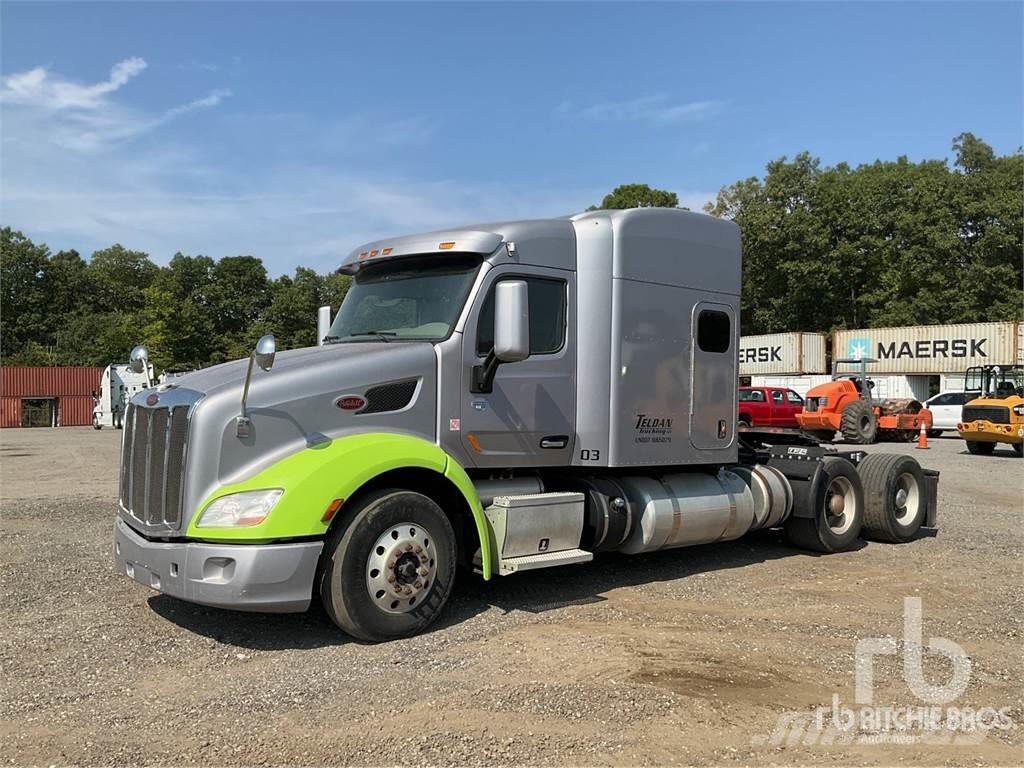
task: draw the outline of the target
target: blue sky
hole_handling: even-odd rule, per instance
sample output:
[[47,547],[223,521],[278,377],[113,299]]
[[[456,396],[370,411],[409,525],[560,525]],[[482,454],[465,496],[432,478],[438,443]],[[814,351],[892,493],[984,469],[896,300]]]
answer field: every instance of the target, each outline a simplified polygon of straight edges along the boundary
[[1010,3],[424,4],[117,3],[46,4],[5,2],[2,7],[0,220],[55,249],[74,247],[85,253],[114,242],[147,251],[160,263],[178,251],[221,256],[247,252],[263,258],[274,275],[305,265],[327,271],[351,248],[376,237],[499,217],[558,215],[585,208],[619,183],[639,181],[675,191],[696,209],[726,183],[759,174],[770,159],[808,149],[826,163],[950,157],[951,139],[970,130],[1006,154],[1022,144],[1022,3]]

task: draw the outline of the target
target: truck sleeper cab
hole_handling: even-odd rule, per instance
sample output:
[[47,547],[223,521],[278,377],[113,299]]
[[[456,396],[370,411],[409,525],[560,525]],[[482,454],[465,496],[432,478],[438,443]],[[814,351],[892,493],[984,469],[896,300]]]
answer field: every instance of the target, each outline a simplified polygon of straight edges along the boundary
[[934,525],[937,473],[925,472],[911,457],[838,453],[812,445],[740,445],[735,426],[741,256],[738,228],[730,222],[675,209],[590,212],[562,219],[500,222],[378,241],[356,249],[340,265],[353,284],[319,347],[275,353],[272,337],[262,338],[250,358],[187,374],[133,396],[126,417],[113,559],[119,572],[161,592],[193,602],[243,610],[303,611],[317,598],[340,628],[364,640],[383,640],[423,631],[436,617],[449,597],[456,566],[472,568],[485,578],[587,561],[604,552],[637,553],[731,539],[760,528],[784,526],[792,542],[825,553],[846,549],[862,534],[889,541],[910,541],[923,524]]

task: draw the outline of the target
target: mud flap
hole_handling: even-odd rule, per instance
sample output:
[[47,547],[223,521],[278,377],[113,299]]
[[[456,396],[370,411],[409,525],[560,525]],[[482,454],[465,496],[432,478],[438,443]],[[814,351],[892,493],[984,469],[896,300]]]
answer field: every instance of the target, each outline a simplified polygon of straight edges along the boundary
[[922,468],[925,481],[925,489],[927,508],[925,521],[922,527],[933,528],[937,528],[937,491],[940,473],[936,470]]

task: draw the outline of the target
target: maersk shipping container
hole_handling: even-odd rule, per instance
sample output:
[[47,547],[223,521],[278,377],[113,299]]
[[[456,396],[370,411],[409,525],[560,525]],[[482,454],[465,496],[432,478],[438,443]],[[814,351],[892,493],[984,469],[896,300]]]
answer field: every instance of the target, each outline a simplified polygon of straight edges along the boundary
[[935,375],[950,373],[962,373],[972,366],[1013,364],[1021,359],[1021,328],[1019,322],[1002,322],[848,330],[835,332],[833,336],[832,358],[873,357],[879,361],[868,365],[869,373]]
[[787,333],[758,335],[741,337],[739,347],[739,376],[747,376],[821,374],[827,372],[825,354],[826,338],[824,334],[791,332]]
[[806,397],[808,390],[815,386],[831,381],[831,376],[827,374],[806,374],[802,375],[779,375],[751,376],[751,386],[785,387],[796,392],[802,397]]

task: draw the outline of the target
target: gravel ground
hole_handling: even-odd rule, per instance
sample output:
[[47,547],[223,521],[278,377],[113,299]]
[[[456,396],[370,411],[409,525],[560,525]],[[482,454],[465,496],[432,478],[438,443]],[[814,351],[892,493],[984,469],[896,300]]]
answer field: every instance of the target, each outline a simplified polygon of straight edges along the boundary
[[[158,595],[112,572],[110,553],[119,433],[107,429],[7,430],[0,434],[2,523],[3,695],[0,701],[0,758],[6,764],[615,765],[723,764],[1016,765],[1022,763],[1022,681],[1021,462],[1005,451],[994,457],[970,457],[956,438],[935,439],[927,453],[906,445],[879,448],[907,452],[941,472],[939,532],[902,546],[869,543],[853,552],[821,557],[791,549],[775,531],[734,542],[633,557],[606,556],[589,565],[521,574],[487,584],[463,577],[440,623],[424,636],[380,645],[351,643],[318,612],[295,616],[239,614],[194,606]],[[925,637],[947,637],[963,646],[973,663],[970,685],[955,706],[1004,708],[1017,725],[957,744],[842,744],[777,730],[779,719],[854,700],[854,647],[860,637],[902,637],[904,596],[923,598]],[[901,675],[898,656],[876,661],[875,705],[918,706]],[[927,656],[926,677],[939,684],[950,670]]]

